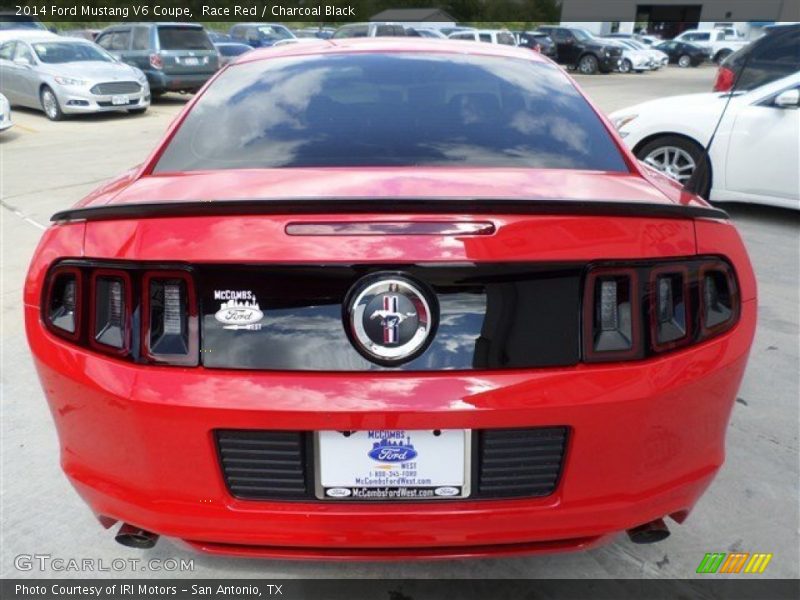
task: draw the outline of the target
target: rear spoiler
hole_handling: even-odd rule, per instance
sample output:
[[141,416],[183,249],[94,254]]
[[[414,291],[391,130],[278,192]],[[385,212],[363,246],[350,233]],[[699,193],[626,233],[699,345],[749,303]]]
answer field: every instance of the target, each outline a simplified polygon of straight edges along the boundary
[[683,219],[690,218],[729,219],[725,211],[712,207],[644,202],[630,202],[608,201],[473,198],[351,198],[338,198],[266,199],[144,203],[134,203],[77,208],[56,212],[50,220],[56,222],[226,215],[269,215],[399,213],[440,214],[520,214],[543,215],[576,215],[669,218]]

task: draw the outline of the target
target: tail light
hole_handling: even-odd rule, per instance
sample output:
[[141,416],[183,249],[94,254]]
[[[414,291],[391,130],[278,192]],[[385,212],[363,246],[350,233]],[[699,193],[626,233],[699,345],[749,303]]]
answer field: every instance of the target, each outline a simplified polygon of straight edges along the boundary
[[[182,269],[141,269],[131,265],[103,265],[85,261],[70,260],[56,266],[48,274],[42,306],[42,316],[48,330],[60,336],[103,353],[138,362],[193,366],[199,363],[199,333],[197,304],[193,277],[189,271]],[[89,298],[88,302],[83,301],[84,295]]]
[[43,303],[44,320],[49,330],[65,338],[76,340],[80,337],[81,329],[81,311],[83,282],[81,269],[66,266],[57,268],[51,273],[46,293],[46,297]]
[[735,72],[726,66],[720,66],[718,70],[713,88],[713,91],[718,92],[725,92],[732,89],[735,79]]
[[149,62],[152,67],[159,70],[163,68],[163,60],[161,56],[157,53],[149,54]]
[[143,329],[142,333],[144,356],[154,362],[194,366],[198,364],[198,314],[193,283],[187,272],[145,272],[143,283]]
[[719,259],[711,258],[651,264],[615,266],[591,266],[587,275],[584,290],[583,333],[583,355],[586,362],[632,360],[690,345],[720,334],[732,328],[738,320],[740,308],[738,290],[733,270],[729,264]]
[[127,271],[119,270],[99,269],[94,271],[91,276],[91,322],[89,342],[95,348],[112,354],[127,355],[131,347],[131,335],[132,331],[131,320],[132,304],[131,299],[132,293],[130,276]]
[[639,300],[638,277],[636,271],[629,268],[601,268],[594,270],[589,274],[585,288],[585,302],[584,335],[587,342],[585,348],[587,358],[596,358],[600,360],[623,360],[639,357],[642,350]]

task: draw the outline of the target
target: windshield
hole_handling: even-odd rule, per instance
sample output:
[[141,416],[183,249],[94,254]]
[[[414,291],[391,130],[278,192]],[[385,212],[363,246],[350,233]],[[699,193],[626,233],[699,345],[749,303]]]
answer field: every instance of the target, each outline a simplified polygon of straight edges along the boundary
[[160,48],[163,50],[214,50],[214,46],[203,28],[195,27],[166,27],[162,26],[158,28]]
[[433,55],[352,53],[340,55],[276,58],[237,65],[222,74],[191,110],[157,164],[155,172],[248,168],[401,166],[478,166],[586,169],[627,172],[625,162],[600,119],[561,70],[552,65],[525,60],[474,55],[438,54]]
[[4,16],[2,21],[0,19],[0,31],[9,30],[19,30],[23,29],[30,30],[46,30],[46,27],[41,23],[30,18],[22,17],[12,17]]
[[53,64],[76,62],[98,61],[105,62],[115,62],[113,58],[98,47],[87,43],[65,42],[48,42],[44,43],[34,43],[32,46],[38,58],[42,63]]

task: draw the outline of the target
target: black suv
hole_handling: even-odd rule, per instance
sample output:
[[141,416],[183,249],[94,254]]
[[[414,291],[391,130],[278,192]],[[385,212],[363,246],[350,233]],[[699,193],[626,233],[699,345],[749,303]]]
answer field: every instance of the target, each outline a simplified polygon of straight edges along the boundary
[[539,26],[538,31],[545,33],[552,39],[556,46],[557,58],[558,63],[577,69],[581,74],[607,73],[618,68],[622,55],[622,47],[597,39],[584,29],[555,26]]
[[714,91],[729,91],[736,82],[736,90],[747,91],[783,78],[800,70],[800,24],[770,26],[763,37],[728,56],[719,68],[714,86]]
[[96,42],[121,61],[139,68],[146,74],[152,94],[157,96],[169,91],[197,92],[219,68],[219,56],[205,29],[200,25],[185,23],[134,23],[112,26],[102,31],[97,37]]

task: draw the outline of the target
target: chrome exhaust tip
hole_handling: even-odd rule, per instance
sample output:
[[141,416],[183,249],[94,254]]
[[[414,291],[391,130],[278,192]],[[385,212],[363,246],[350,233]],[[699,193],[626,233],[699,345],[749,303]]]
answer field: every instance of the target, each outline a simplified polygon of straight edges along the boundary
[[670,532],[663,519],[657,519],[631,529],[627,530],[627,534],[632,542],[638,544],[649,544],[661,541],[669,537]]
[[144,549],[149,549],[154,547],[159,537],[158,535],[126,523],[124,523],[120,528],[115,536],[115,540],[122,545],[133,548]]

